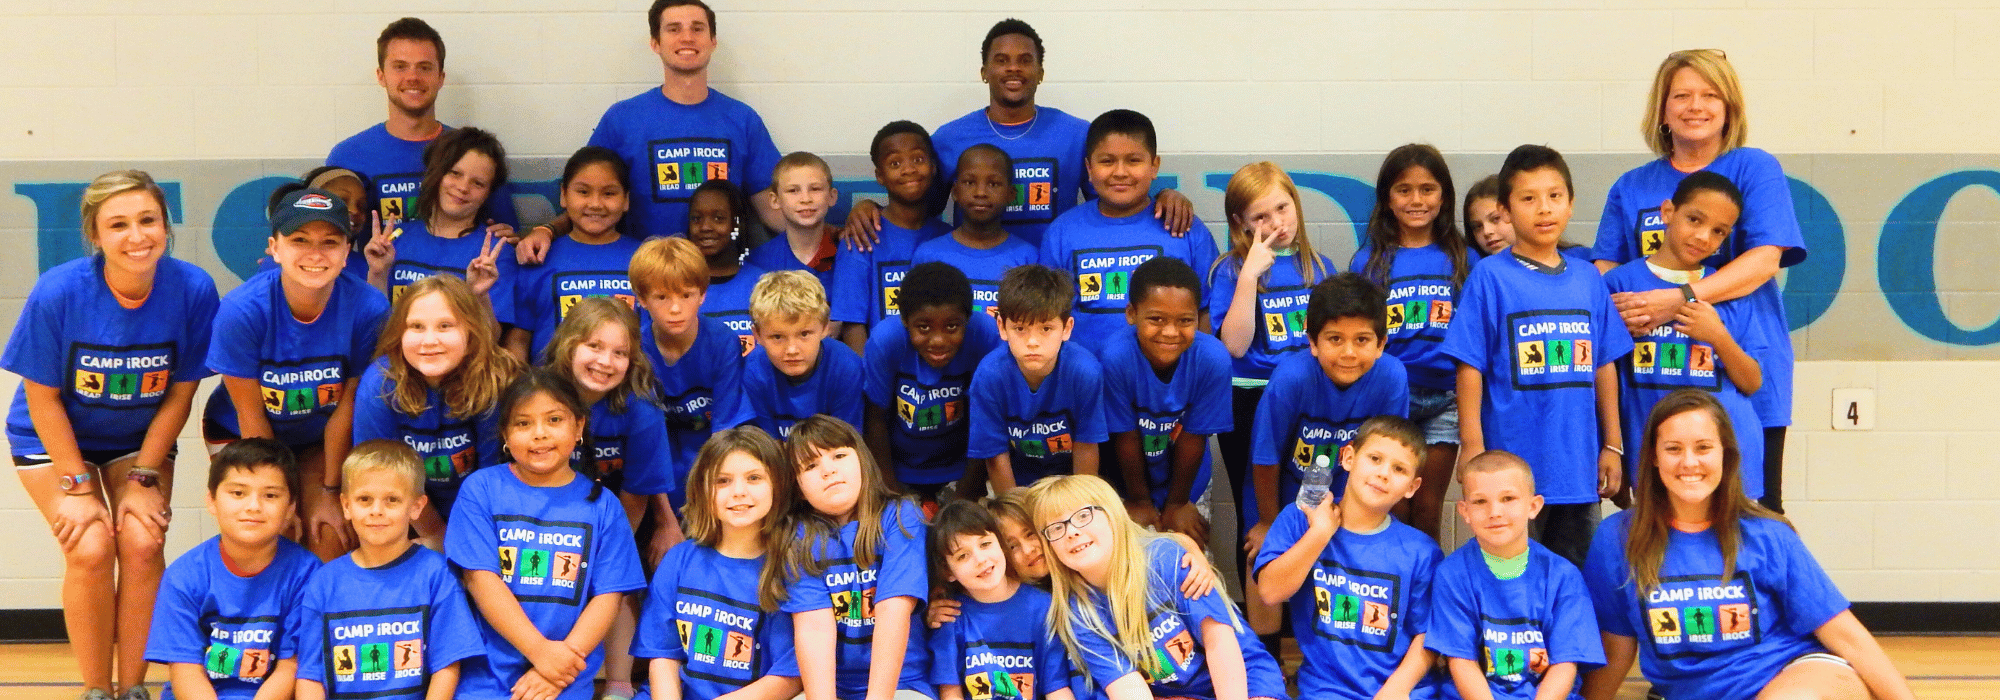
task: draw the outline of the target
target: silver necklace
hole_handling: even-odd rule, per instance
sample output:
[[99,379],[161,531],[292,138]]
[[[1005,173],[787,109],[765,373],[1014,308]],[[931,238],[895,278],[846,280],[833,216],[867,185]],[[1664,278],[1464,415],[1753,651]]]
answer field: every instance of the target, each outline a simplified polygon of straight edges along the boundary
[[1013,141],[1026,137],[1032,130],[1038,121],[1039,117],[1039,109],[1037,106],[1034,116],[1029,120],[1026,127],[1021,134],[1014,136],[1007,136],[1001,133],[998,129],[998,123],[989,115],[986,116],[990,129],[994,134],[998,138],[1009,141]]

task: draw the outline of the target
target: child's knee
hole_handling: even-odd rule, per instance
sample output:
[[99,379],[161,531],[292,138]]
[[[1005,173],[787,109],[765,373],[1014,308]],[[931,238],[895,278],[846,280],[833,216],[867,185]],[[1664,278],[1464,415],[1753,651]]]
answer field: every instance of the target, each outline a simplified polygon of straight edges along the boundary
[[73,572],[85,572],[109,576],[117,558],[117,543],[109,528],[99,523],[91,523],[73,544],[64,550],[66,565]]

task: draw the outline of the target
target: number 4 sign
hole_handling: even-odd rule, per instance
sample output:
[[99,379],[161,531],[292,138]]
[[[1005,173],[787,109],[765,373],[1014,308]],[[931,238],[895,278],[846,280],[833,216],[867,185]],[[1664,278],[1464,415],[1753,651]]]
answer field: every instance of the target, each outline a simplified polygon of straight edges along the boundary
[[1833,430],[1872,430],[1875,422],[1875,390],[1871,388],[1837,388],[1832,390],[1832,406],[1831,425]]

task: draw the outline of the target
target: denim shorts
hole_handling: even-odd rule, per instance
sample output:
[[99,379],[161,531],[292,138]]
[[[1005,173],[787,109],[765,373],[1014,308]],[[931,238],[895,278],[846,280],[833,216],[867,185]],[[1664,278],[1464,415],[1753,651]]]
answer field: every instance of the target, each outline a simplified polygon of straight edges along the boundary
[[1409,417],[1421,427],[1427,444],[1460,444],[1459,414],[1455,399],[1457,394],[1452,390],[1438,390],[1412,385],[1410,389]]

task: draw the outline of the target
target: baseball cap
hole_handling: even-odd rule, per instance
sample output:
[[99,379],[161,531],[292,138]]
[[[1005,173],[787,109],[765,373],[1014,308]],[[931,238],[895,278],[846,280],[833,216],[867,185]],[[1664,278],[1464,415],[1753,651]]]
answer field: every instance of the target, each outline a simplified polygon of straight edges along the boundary
[[273,234],[281,236],[296,231],[307,223],[318,221],[330,224],[343,236],[353,238],[346,203],[337,196],[325,190],[307,187],[286,194],[273,209],[270,218]]

